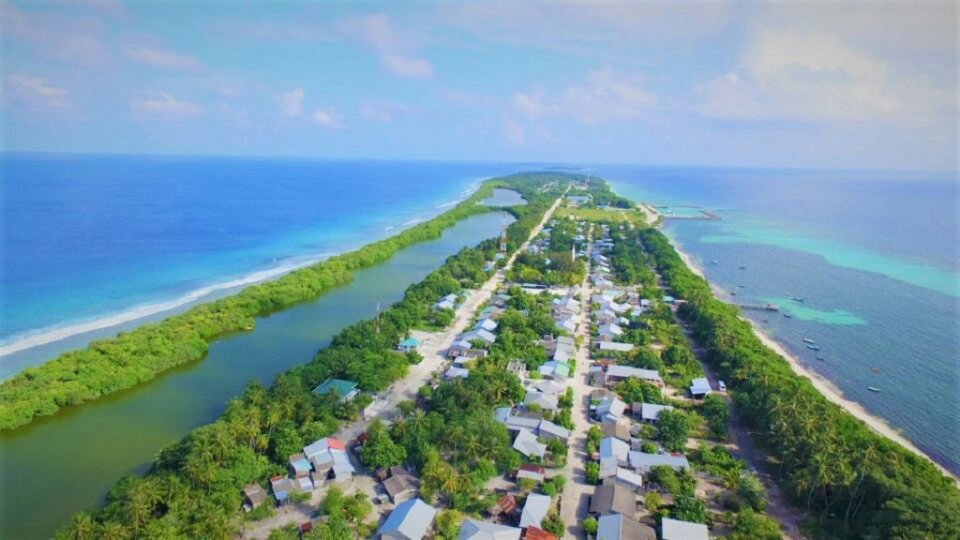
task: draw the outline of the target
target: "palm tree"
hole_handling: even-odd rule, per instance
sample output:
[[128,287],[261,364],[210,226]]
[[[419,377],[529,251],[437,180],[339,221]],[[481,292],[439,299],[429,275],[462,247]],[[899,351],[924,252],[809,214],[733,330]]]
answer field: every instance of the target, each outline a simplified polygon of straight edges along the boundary
[[94,538],[94,533],[96,528],[96,524],[89,514],[85,512],[79,512],[73,516],[69,531],[71,540],[90,540]]
[[101,540],[123,540],[129,537],[126,527],[116,522],[109,521],[102,524],[99,530],[97,537]]

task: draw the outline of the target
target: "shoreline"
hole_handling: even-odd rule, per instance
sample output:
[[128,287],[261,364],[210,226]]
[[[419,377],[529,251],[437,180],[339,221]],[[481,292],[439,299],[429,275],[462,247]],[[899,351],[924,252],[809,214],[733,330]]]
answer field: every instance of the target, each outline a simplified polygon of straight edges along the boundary
[[[876,433],[883,436],[933,464],[945,475],[960,486],[960,477],[933,459],[903,435],[885,419],[871,413],[861,404],[845,397],[841,389],[824,376],[804,366],[798,358],[787,351],[785,347],[750,318],[742,315],[741,319],[749,323],[754,333],[763,344],[785,359],[795,374],[805,378],[828,400],[863,422]],[[691,255],[684,251],[679,241],[669,235],[665,235],[680,257],[692,272],[707,281],[714,292],[725,292],[707,279],[703,270],[695,261]]]
[[[305,267],[322,262],[332,257],[358,249],[368,244],[392,237],[416,225],[429,221],[472,196],[492,176],[481,180],[473,179],[455,200],[438,204],[427,210],[426,217],[422,214],[399,224],[386,227],[381,234],[354,245],[348,245],[336,251],[328,251],[291,257],[295,262],[264,269],[251,269],[250,273],[225,277],[223,281],[214,282],[171,298],[145,302],[100,315],[27,331],[13,335],[0,342],[0,362],[14,354],[84,335],[162,316],[166,317],[179,314],[197,304],[218,299],[235,292],[244,287],[260,284],[273,280]],[[15,377],[21,370],[41,364],[20,366],[16,372],[0,376],[0,381]],[[78,348],[69,347],[47,359],[55,358],[57,354]]]

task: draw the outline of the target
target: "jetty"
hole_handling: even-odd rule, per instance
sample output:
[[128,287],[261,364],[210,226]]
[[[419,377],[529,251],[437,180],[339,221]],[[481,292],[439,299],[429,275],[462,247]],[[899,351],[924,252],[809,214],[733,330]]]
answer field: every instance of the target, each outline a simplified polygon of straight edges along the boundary
[[[697,206],[679,205],[671,205],[669,206],[660,206],[656,207],[657,211],[664,219],[679,220],[721,220],[720,216],[712,212]],[[680,208],[693,210],[692,214],[682,215],[676,215],[672,213],[671,208]]]
[[775,304],[762,304],[740,303],[734,303],[732,304],[744,310],[748,310],[765,311],[775,312],[780,311],[780,307]]

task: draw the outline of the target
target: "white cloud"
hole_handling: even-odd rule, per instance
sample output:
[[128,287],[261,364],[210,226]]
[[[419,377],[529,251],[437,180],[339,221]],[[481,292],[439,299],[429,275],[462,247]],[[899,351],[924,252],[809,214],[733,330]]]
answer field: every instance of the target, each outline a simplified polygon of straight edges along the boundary
[[818,33],[805,33],[792,30],[765,30],[758,33],[750,43],[742,58],[740,67],[697,87],[694,92],[697,99],[693,109],[709,117],[742,120],[790,120],[811,123],[834,123],[850,121],[915,121],[935,115],[935,110],[942,109],[945,98],[943,91],[919,78],[905,77],[895,72],[890,65],[879,58],[851,47],[837,36]]
[[341,21],[340,28],[345,35],[359,40],[377,53],[384,68],[400,77],[425,79],[433,77],[434,71],[432,64],[418,53],[419,41],[414,33],[398,30],[389,16],[383,12],[358,18],[351,18]]
[[313,112],[312,119],[319,125],[328,128],[339,128],[344,126],[343,118],[334,108],[318,108]]
[[197,71],[203,69],[203,64],[197,59],[189,55],[155,48],[134,48],[126,51],[127,57],[139,63],[153,67],[177,70]]
[[289,91],[274,96],[274,100],[279,104],[284,114],[288,116],[297,116],[301,115],[303,111],[304,91],[301,86]]
[[640,77],[621,74],[608,69],[588,71],[584,84],[568,86],[561,94],[549,95],[544,89],[539,87],[528,93],[518,92],[513,97],[514,108],[532,118],[558,117],[572,119],[585,124],[599,124],[635,120],[643,117],[658,104],[657,96],[645,87]]
[[179,118],[197,116],[203,113],[202,107],[188,101],[178,99],[171,95],[164,93],[160,93],[155,96],[140,99],[132,101],[132,109],[135,113],[173,118]]
[[52,85],[42,78],[19,73],[6,76],[4,88],[4,101],[16,106],[51,108],[60,108],[69,104],[67,90]]
[[368,119],[384,123],[389,123],[398,115],[408,114],[414,111],[414,108],[407,104],[382,100],[369,100],[364,102],[360,106],[360,111],[361,115]]
[[428,61],[422,58],[414,58],[393,54],[385,54],[382,58],[383,63],[391,73],[402,77],[413,78],[430,78],[434,75],[432,64]]
[[509,120],[504,123],[504,135],[508,142],[517,146],[524,146],[526,143],[526,133],[523,127],[514,121]]

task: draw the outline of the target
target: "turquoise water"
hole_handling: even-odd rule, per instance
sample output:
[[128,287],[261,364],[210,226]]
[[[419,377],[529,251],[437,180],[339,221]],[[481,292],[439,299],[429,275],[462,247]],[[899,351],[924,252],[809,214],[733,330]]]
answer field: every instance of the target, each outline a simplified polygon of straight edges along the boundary
[[124,475],[143,472],[161,448],[181,438],[193,428],[216,419],[229,398],[240,393],[248,381],[254,379],[269,383],[276,373],[307,361],[346,325],[374,316],[377,304],[388,305],[400,299],[405,288],[423,278],[461,248],[497,235],[504,220],[513,220],[507,214],[491,213],[469,218],[443,233],[440,239],[411,246],[380,265],[357,272],[355,280],[314,300],[259,320],[254,331],[229,337],[213,344],[205,360],[173,370],[144,385],[36,421],[22,429],[0,434],[0,539],[47,538],[75,512],[96,506],[111,486]]
[[[853,171],[801,171],[623,167],[593,167],[589,171],[609,179],[620,194],[657,204],[702,206],[722,217],[719,221],[667,220],[665,232],[684,247],[711,280],[739,303],[778,303],[787,314],[753,311],[744,312],[810,369],[830,379],[848,397],[889,422],[926,453],[954,472],[960,473],[960,214],[960,186],[955,173],[892,173]],[[817,353],[806,348],[802,338],[814,339],[823,349]],[[868,385],[883,389],[880,395],[867,390]]]

